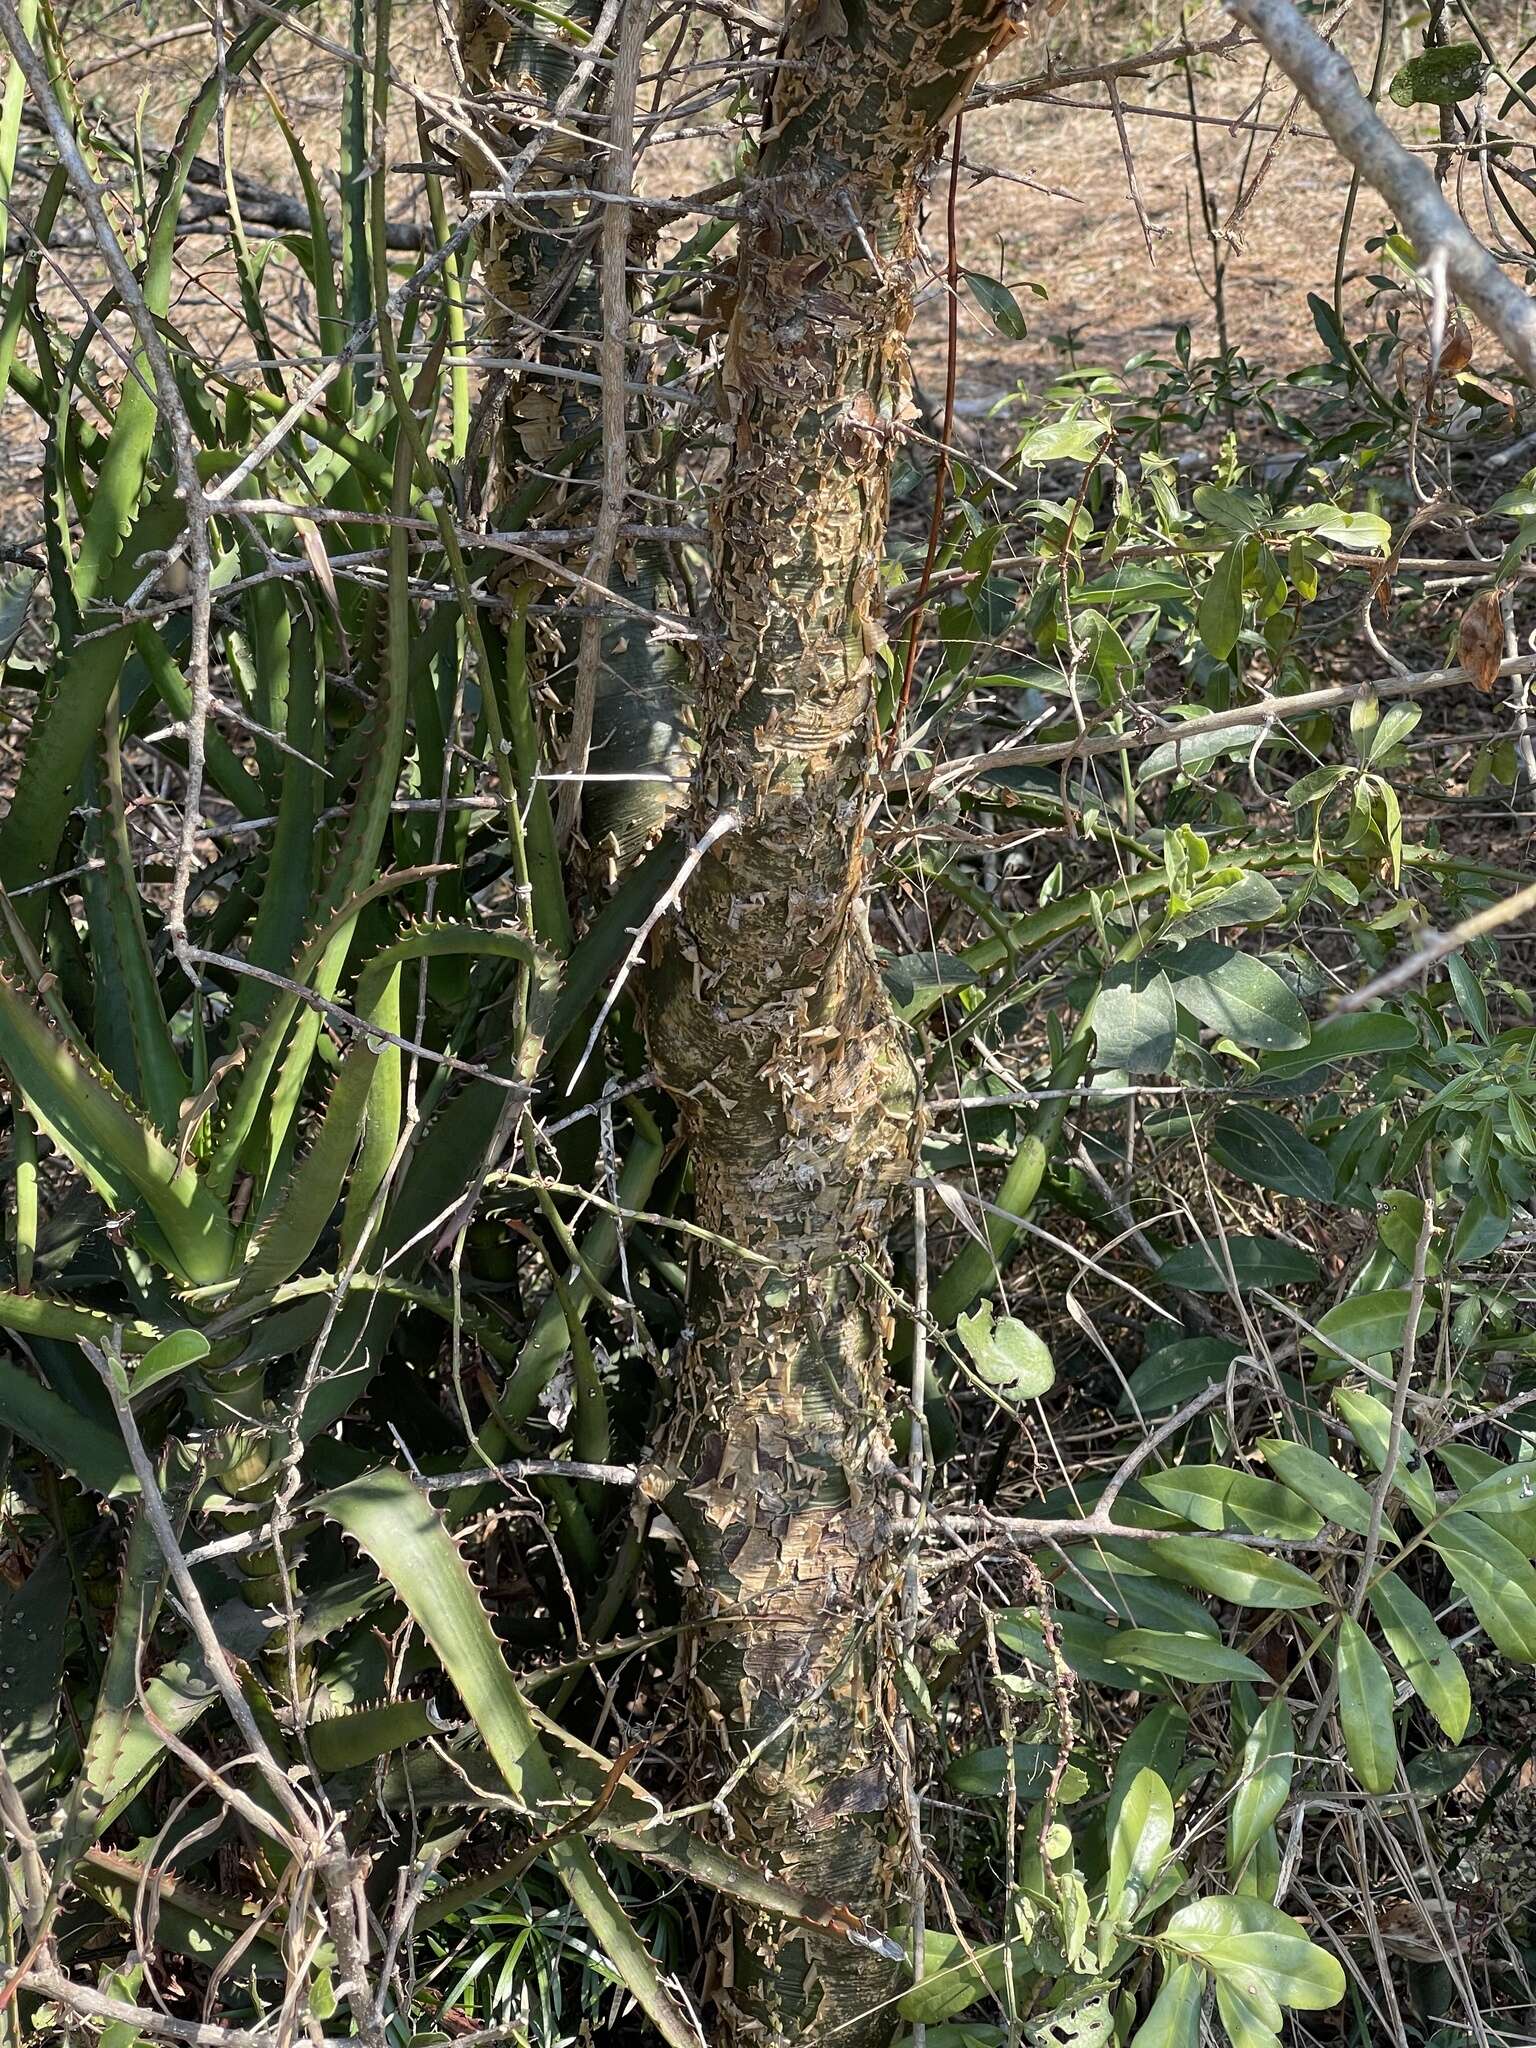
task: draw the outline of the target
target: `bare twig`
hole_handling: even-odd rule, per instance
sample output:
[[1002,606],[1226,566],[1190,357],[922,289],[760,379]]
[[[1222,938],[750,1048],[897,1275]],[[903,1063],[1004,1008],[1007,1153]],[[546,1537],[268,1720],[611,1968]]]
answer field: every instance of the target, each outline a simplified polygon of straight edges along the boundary
[[1478,938],[1514,922],[1536,910],[1536,882],[1465,919],[1444,933],[1435,933],[1413,953],[1337,1002],[1334,1013],[1355,1012],[1402,989],[1440,962]]
[[[1351,704],[1370,694],[1382,699],[1419,696],[1473,682],[1467,670],[1457,667],[1373,678],[1356,684],[1327,686],[1285,697],[1263,696],[1255,702],[1181,721],[1036,745],[998,748],[988,752],[957,757],[901,784],[904,790],[937,790],[986,771],[1004,767],[1053,764],[1071,759],[1143,752],[1168,743],[1180,747],[1216,732],[1272,727]],[[1501,664],[1498,674],[1517,674],[1536,669],[1536,656]]]
[[630,975],[641,958],[651,933],[664,916],[676,907],[692,874],[715,843],[740,827],[741,820],[734,811],[724,811],[714,819],[689,853],[676,877],[658,900],[635,933],[633,941],[609,990],[566,1088],[567,1097],[573,1092]]
[[1387,200],[1424,264],[1442,257],[1448,283],[1500,339],[1527,378],[1536,383],[1536,304],[1505,274],[1445,198],[1429,166],[1402,147],[1361,92],[1349,61],[1310,28],[1289,0],[1225,0],[1229,9],[1258,39],[1308,101],[1344,157]]

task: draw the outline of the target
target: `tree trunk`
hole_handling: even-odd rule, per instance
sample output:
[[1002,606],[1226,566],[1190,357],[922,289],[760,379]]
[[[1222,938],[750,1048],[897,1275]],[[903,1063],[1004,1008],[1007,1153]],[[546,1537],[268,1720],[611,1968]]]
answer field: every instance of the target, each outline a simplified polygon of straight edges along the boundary
[[[723,364],[729,463],[713,509],[717,643],[697,684],[700,738],[691,823],[700,835],[727,810],[738,817],[693,875],[649,979],[651,1057],[678,1103],[692,1148],[698,1221],[768,1264],[710,1245],[694,1259],[687,1348],[666,1453],[672,1510],[696,1568],[698,1733],[723,1755],[736,1846],[813,1899],[881,1919],[891,1891],[895,1787],[883,1645],[894,1628],[886,1498],[887,1233],[916,1156],[916,1079],[880,980],[862,905],[880,632],[877,596],[892,460],[910,405],[907,353],[918,204],[944,130],[983,62],[1012,30],[1007,0],[815,0],[790,21],[757,174],[745,191],[737,297]],[[850,1942],[743,1915],[721,2004],[724,2037],[755,2044],[819,2041],[864,2048],[891,2035],[892,1965]]]

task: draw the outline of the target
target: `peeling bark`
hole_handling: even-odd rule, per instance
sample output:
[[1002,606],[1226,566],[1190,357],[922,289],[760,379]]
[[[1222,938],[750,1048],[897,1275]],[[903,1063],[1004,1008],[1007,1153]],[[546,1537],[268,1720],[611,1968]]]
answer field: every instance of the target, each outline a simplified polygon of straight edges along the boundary
[[[698,1219],[713,1233],[775,1259],[773,1270],[706,1246],[690,1274],[690,1330],[665,1462],[674,1484],[669,1507],[691,1551],[699,1638],[697,1722],[734,1780],[728,1804],[738,1849],[827,1905],[882,1920],[892,1887],[895,1786],[881,1640],[893,1629],[885,1468],[886,1236],[913,1167],[918,1130],[915,1076],[878,973],[862,908],[880,626],[877,593],[893,454],[911,405],[907,349],[919,199],[947,124],[986,58],[1013,32],[1007,0],[809,0],[790,21],[758,170],[746,194],[737,293],[722,369],[730,458],[713,510],[718,651],[697,684],[700,751],[692,800],[696,833],[727,808],[741,818],[694,875],[649,978],[651,1055],[680,1109],[692,1150]],[[893,1969],[873,1953],[763,1918],[741,1917],[721,2006],[724,2038],[757,2044],[819,2041],[868,2048],[893,2032]]]

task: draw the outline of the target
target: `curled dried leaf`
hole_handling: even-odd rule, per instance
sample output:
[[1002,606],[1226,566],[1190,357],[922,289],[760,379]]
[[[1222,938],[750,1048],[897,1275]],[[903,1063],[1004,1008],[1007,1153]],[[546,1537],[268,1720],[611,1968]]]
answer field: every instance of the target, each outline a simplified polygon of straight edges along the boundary
[[1496,586],[1479,593],[1462,616],[1458,632],[1458,657],[1475,686],[1485,694],[1491,692],[1503,658],[1504,632],[1500,593]]

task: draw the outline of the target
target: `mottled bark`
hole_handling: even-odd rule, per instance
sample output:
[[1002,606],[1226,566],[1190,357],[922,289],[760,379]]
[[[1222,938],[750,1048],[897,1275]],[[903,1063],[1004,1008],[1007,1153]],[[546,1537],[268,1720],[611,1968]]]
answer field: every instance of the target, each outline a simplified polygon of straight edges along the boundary
[[[737,1845],[808,1895],[883,1920],[893,1879],[893,1756],[882,1650],[892,1631],[886,1467],[887,1234],[913,1166],[917,1129],[915,1076],[878,975],[862,909],[880,630],[877,593],[893,455],[910,406],[907,352],[918,203],[946,125],[987,56],[1011,31],[1006,0],[812,1],[790,20],[757,175],[746,189],[737,296],[723,366],[730,460],[713,509],[718,643],[698,684],[699,745],[691,820],[698,833],[727,808],[741,819],[693,876],[649,980],[650,1052],[679,1105],[692,1150],[698,1218],[711,1232],[772,1257],[771,1268],[710,1247],[697,1254],[690,1282],[690,1333],[665,1460],[675,1481],[670,1504],[695,1564],[700,1728],[737,1781],[728,1799]],[[849,1942],[746,1916],[737,1923],[731,1979],[720,1995],[724,2037],[743,2042],[881,2043],[894,2027],[892,1966]]]

